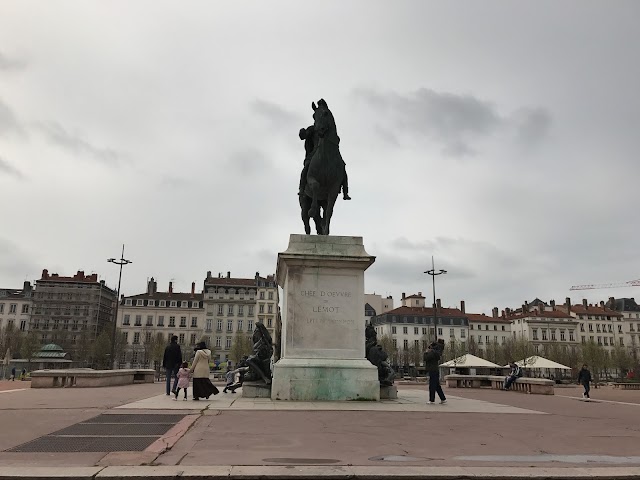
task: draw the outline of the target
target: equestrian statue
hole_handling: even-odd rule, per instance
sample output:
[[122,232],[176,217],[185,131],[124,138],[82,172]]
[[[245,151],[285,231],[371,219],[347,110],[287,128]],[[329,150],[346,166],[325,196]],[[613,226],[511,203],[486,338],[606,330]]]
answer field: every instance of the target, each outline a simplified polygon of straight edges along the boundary
[[334,118],[324,99],[320,99],[317,104],[312,103],[314,125],[300,129],[299,136],[305,143],[305,158],[298,192],[302,218],[306,234],[311,234],[310,221],[313,217],[318,235],[329,235],[329,227],[335,203],[342,189],[344,200],[351,200],[348,194],[348,180],[345,163],[342,158],[339,149],[340,138],[338,137]]

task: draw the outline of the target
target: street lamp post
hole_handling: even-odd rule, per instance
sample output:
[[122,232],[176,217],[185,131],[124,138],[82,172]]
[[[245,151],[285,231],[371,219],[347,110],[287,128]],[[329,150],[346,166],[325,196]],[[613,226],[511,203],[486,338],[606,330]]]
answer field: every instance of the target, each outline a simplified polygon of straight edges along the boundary
[[435,326],[434,330],[435,334],[435,339],[438,340],[438,333],[437,329],[438,321],[438,315],[437,317],[438,312],[436,300],[435,281],[435,276],[445,274],[448,272],[445,270],[441,269],[438,271],[435,270],[433,255],[432,257],[432,269],[424,272],[432,277],[433,302]]
[[133,262],[129,260],[124,259],[124,249],[125,247],[123,243],[121,258],[118,260],[114,258],[109,258],[107,263],[113,263],[120,266],[119,273],[115,314],[114,316],[111,343],[111,355],[112,369],[115,369],[116,362],[115,361],[115,348],[116,332],[117,320],[118,308],[120,300],[120,292],[122,272],[122,267]]

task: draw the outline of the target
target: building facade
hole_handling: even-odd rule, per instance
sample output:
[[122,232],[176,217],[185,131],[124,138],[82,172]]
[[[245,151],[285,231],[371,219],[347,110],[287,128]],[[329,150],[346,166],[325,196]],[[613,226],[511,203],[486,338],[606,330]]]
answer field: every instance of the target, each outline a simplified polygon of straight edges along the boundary
[[559,310],[570,315],[578,324],[578,329],[576,333],[578,337],[577,341],[583,344],[589,341],[593,341],[610,353],[618,345],[624,346],[623,315],[619,312],[607,307],[603,301],[598,305],[589,304],[586,299],[583,299],[582,304],[571,305],[571,298],[566,298],[565,304],[556,307],[554,302],[551,300],[551,308]]
[[226,276],[220,274],[213,276],[209,270],[205,279],[203,294],[205,314],[205,335],[211,335],[212,341],[211,345],[216,359],[223,362],[229,360],[235,335],[245,335],[251,339],[256,321],[262,322],[270,333],[275,346],[279,315],[278,305],[279,301],[278,287],[274,275],[261,277],[257,271],[254,278],[233,278],[230,271]]
[[98,281],[98,274],[85,275],[83,271],[78,271],[73,277],[66,277],[55,274],[51,274],[45,269],[42,273],[41,279],[37,280],[33,300],[32,311],[29,329],[39,335],[42,344],[54,343],[60,345],[73,356],[75,346],[83,335],[87,341],[94,341],[104,328],[114,320],[113,316],[117,292],[106,286],[104,280]]
[[622,315],[622,342],[634,359],[638,359],[640,352],[640,305],[637,304],[634,298],[623,298],[617,299],[610,297],[607,303],[608,308],[614,309]]
[[18,289],[0,288],[0,329],[4,329],[8,328],[23,332],[29,331],[29,325],[33,301],[33,289],[30,282],[25,281],[22,289]]
[[469,322],[469,328],[468,339],[476,344],[478,351],[478,355],[482,357],[492,345],[504,345],[511,336],[511,323],[508,319],[498,316],[498,309],[494,308],[491,316],[470,313],[466,314]]
[[211,339],[205,331],[205,321],[203,295],[195,292],[195,281],[189,293],[174,292],[171,281],[166,292],[158,292],[157,283],[153,277],[147,283],[146,293],[121,297],[118,315],[118,324],[122,337],[123,347],[119,364],[124,367],[146,367],[157,368],[161,362],[161,353],[173,335],[177,335],[185,360],[192,356],[195,344],[203,340],[211,346]]
[[385,313],[393,309],[393,299],[390,295],[384,298],[380,295],[378,295],[374,294],[365,294],[365,322],[368,323],[372,317]]

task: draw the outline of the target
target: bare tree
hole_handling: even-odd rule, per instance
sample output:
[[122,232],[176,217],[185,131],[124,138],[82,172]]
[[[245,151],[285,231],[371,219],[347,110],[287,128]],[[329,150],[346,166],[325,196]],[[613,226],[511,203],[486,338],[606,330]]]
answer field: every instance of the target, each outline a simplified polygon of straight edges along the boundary
[[244,355],[251,355],[253,346],[250,338],[241,332],[237,331],[233,339],[233,340],[229,355],[235,363],[237,365],[242,359]]
[[28,363],[27,370],[31,372],[31,362],[35,354],[39,351],[40,347],[40,341],[33,332],[28,332],[24,337],[21,343],[20,353],[23,358],[27,359]]

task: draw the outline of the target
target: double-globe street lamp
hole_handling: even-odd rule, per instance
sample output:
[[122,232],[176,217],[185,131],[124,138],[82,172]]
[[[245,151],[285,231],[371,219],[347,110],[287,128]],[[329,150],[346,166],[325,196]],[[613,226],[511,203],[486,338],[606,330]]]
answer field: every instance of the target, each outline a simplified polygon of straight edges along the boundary
[[120,266],[119,272],[119,276],[117,292],[115,315],[114,314],[113,325],[111,343],[111,357],[112,369],[115,369],[116,362],[115,355],[115,350],[116,332],[117,322],[118,308],[120,300],[120,292],[122,272],[122,267],[133,262],[124,258],[124,249],[125,247],[123,243],[122,249],[121,258],[118,260],[114,258],[109,258],[107,263],[113,263]]
[[432,277],[433,302],[435,327],[434,329],[436,342],[438,338],[438,309],[436,300],[435,281],[435,277],[439,275],[446,274],[448,271],[441,269],[438,271],[435,270],[433,255],[432,258],[432,269],[424,272]]

